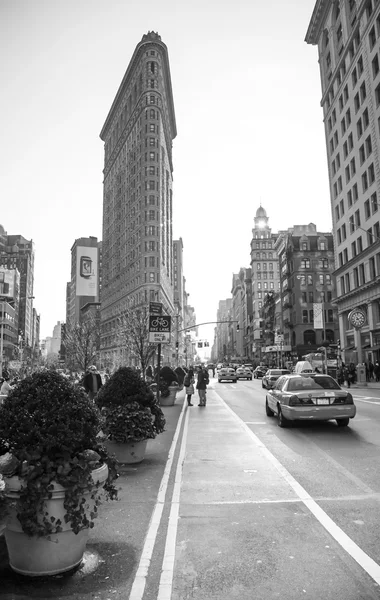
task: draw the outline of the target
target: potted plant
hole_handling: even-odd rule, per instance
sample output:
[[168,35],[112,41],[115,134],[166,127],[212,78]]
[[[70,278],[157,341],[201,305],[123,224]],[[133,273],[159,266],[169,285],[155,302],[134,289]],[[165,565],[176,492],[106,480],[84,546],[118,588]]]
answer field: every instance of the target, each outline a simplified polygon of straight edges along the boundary
[[177,366],[175,370],[174,371],[176,374],[179,386],[178,390],[182,390],[184,386],[184,379],[186,375],[186,371],[180,366]]
[[160,391],[160,404],[166,406],[170,406],[175,404],[176,394],[179,388],[178,380],[177,375],[173,369],[168,366],[163,366],[160,371],[159,381]]
[[141,462],[144,458],[148,439],[154,439],[156,435],[164,431],[165,419],[162,410],[158,404],[153,392],[148,385],[138,374],[134,369],[127,367],[120,367],[100,390],[96,399],[97,404],[102,410],[105,420],[104,428],[105,442],[110,452],[114,453],[118,461],[126,464]]
[[43,370],[26,377],[9,394],[0,408],[0,470],[7,487],[5,491],[9,513],[4,533],[8,550],[10,565],[16,572],[30,576],[51,575],[70,570],[81,562],[90,530],[93,526],[102,499],[115,499],[118,493],[113,483],[117,476],[115,463],[98,437],[102,424],[101,413],[83,390],[58,373],[50,370]]

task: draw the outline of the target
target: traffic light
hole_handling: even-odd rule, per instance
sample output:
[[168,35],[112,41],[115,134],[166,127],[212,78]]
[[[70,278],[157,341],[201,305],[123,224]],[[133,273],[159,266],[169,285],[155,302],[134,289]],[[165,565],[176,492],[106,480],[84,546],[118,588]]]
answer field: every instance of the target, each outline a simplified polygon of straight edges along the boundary
[[179,347],[179,343],[177,340],[176,345],[176,349],[180,348]]
[[238,323],[236,326],[236,331],[239,331],[240,329],[240,327]]

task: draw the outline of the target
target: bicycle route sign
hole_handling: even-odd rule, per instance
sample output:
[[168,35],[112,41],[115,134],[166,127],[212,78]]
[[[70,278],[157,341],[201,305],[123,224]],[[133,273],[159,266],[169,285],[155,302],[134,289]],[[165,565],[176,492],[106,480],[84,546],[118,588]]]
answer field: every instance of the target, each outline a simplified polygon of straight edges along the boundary
[[170,343],[171,323],[171,316],[163,315],[150,315],[149,318],[149,342],[154,343]]

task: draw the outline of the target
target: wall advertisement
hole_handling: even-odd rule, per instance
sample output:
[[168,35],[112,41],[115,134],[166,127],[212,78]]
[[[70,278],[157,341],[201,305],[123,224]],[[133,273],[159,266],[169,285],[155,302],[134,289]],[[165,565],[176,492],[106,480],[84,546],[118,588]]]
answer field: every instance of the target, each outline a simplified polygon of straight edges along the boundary
[[15,290],[16,272],[15,270],[11,270],[1,267],[0,272],[0,296],[9,298],[13,299],[15,295]]
[[98,247],[88,247],[78,246],[77,249],[76,284],[76,296],[97,296],[98,286]]

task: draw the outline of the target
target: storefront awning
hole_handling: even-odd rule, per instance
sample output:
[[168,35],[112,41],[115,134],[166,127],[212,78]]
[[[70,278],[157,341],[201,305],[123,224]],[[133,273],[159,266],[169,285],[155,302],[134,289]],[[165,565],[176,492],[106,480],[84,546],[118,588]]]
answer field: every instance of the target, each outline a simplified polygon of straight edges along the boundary
[[350,346],[349,346],[343,349],[345,351],[347,351],[352,350],[357,348],[353,345],[352,345]]
[[371,347],[371,345],[370,344],[366,344],[362,346],[362,349],[366,349]]
[[378,350],[380,349],[380,345],[375,345],[371,347],[371,350],[376,351],[374,350]]

